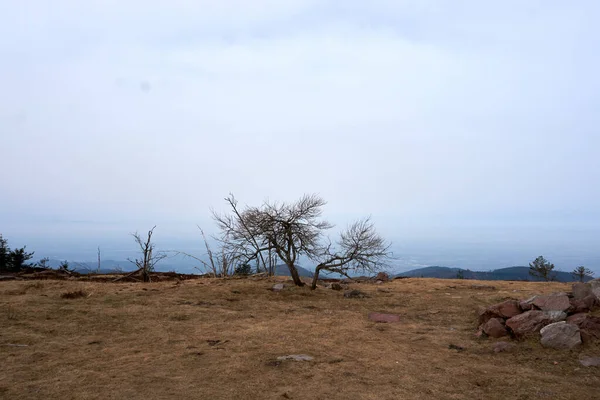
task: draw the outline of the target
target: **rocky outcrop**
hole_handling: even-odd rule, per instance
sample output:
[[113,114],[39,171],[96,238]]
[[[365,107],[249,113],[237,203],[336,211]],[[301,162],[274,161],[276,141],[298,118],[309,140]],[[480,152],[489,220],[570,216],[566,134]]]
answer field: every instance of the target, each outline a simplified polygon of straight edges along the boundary
[[582,342],[579,328],[575,325],[566,323],[565,321],[555,322],[544,327],[540,331],[541,339],[540,341],[543,346],[556,349],[571,349],[581,344]]
[[555,322],[562,321],[567,318],[567,314],[560,311],[551,311],[531,310],[513,317],[506,321],[506,325],[516,337],[521,337],[537,333],[545,326]]
[[572,294],[560,292],[547,295],[538,295],[522,301],[509,300],[481,309],[478,315],[479,325],[476,337],[486,337],[499,338],[507,335],[519,339],[525,337],[539,335],[542,344],[546,347],[561,349],[569,349],[581,344],[600,342],[600,317],[594,316],[589,313],[600,307],[600,278],[586,283],[574,283]]

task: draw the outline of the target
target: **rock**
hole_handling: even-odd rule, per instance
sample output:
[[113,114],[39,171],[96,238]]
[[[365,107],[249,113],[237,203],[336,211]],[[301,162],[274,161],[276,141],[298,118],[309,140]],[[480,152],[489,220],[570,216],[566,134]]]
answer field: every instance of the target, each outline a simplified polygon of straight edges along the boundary
[[531,310],[515,316],[506,321],[506,327],[510,329],[517,337],[521,337],[539,332],[541,328],[551,323],[561,321],[566,319],[567,315],[566,313],[558,311],[547,311]]
[[293,361],[310,361],[314,359],[313,357],[308,355],[302,354],[298,354],[296,355],[289,355],[281,356],[277,357],[277,360],[280,361],[292,360]]
[[343,288],[341,284],[336,282],[333,282],[330,286],[331,289],[334,290],[339,291],[343,290]]
[[534,309],[533,302],[537,296],[534,296],[526,300],[521,301],[519,304],[520,308],[524,311],[526,311]]
[[344,297],[347,298],[364,298],[368,296],[362,292],[361,292],[358,290],[354,289],[354,290],[347,291],[344,293]]
[[590,286],[592,294],[594,294],[599,301],[600,299],[600,279],[596,279],[589,281],[587,284]]
[[577,313],[579,314],[575,314],[568,317],[566,321],[571,324],[578,325],[578,327],[580,323],[587,318],[587,314],[585,313]]
[[582,299],[592,294],[592,292],[591,285],[584,283],[579,282],[574,284],[573,284],[572,288],[573,298],[577,300]]
[[571,305],[568,296],[564,293],[553,293],[553,294],[542,296],[537,296],[533,299],[532,304],[536,307],[543,311],[566,311]]
[[380,272],[376,275],[375,280],[377,281],[388,282],[390,279],[390,275],[385,272]]
[[278,292],[282,290],[283,290],[285,285],[283,283],[280,283],[273,285],[274,286],[270,289],[273,291]]
[[584,356],[579,359],[581,365],[585,367],[600,367],[600,357],[594,357]]
[[589,294],[589,295],[583,298],[579,299],[574,298],[570,300],[571,307],[567,310],[574,314],[587,312],[593,309],[596,305],[598,301],[593,294]]
[[580,330],[582,340],[584,344],[585,344],[600,340],[600,317],[598,317],[583,313],[579,313],[571,316],[567,319],[567,323],[577,326]]
[[384,283],[384,281],[380,280],[376,280],[375,283],[376,285],[380,285]]
[[517,346],[513,343],[502,341],[503,342],[498,342],[493,344],[492,348],[495,353],[506,352],[511,352],[516,349]]
[[520,307],[518,301],[514,300],[508,300],[488,307],[481,311],[479,317],[479,323],[483,324],[493,318],[510,318],[514,316],[518,315],[522,312]]
[[484,333],[491,337],[495,338],[499,338],[508,335],[508,332],[505,327],[503,319],[499,318],[492,318],[483,325],[483,329]]
[[540,330],[541,338],[541,344],[545,347],[557,349],[571,349],[581,344],[582,342],[579,328],[575,325],[566,323],[565,321],[560,321],[548,325]]
[[400,322],[400,316],[396,314],[379,313],[373,312],[368,314],[368,319],[374,322],[381,323],[387,323]]

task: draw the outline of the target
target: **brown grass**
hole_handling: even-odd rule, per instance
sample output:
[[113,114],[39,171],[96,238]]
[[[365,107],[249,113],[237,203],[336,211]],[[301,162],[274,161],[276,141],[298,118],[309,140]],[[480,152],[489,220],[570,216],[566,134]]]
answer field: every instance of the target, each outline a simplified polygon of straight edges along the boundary
[[[138,283],[103,283],[47,280],[40,284],[17,281],[0,282],[0,399],[473,399],[600,399],[600,369],[582,367],[577,360],[580,355],[600,355],[600,346],[594,345],[571,351],[556,351],[542,348],[535,340],[519,342],[517,352],[496,354],[491,351],[492,340],[475,338],[477,307],[512,298],[527,298],[533,294],[569,290],[567,283],[483,282],[494,285],[498,290],[472,288],[473,281],[422,279],[397,280],[383,285],[351,284],[370,297],[358,299],[343,298],[344,293],[320,288],[315,291],[289,286],[279,293],[268,290],[276,279],[203,279],[180,282]],[[401,323],[377,324],[367,320],[368,312],[387,312],[400,314]],[[278,355],[303,354],[314,356],[313,362],[277,361]],[[61,293],[81,291],[95,295],[72,301],[61,299]]]

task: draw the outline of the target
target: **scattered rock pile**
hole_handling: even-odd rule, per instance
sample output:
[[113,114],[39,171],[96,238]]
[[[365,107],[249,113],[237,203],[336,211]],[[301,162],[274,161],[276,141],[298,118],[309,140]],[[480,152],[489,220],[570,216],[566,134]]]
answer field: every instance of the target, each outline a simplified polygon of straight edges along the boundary
[[495,338],[510,336],[516,339],[539,335],[542,346],[559,349],[570,349],[583,343],[600,340],[600,317],[591,315],[590,311],[600,308],[600,279],[596,279],[586,283],[577,283],[573,285],[572,293],[553,293],[549,295],[539,295],[523,301],[509,300],[493,305],[481,310],[479,314],[479,329],[477,335]]

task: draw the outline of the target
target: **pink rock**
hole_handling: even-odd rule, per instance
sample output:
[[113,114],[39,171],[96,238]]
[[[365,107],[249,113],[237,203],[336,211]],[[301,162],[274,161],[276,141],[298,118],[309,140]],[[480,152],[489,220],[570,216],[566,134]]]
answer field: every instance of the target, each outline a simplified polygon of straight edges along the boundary
[[593,316],[588,314],[581,313],[570,316],[567,320],[567,323],[577,326],[580,329],[582,341],[586,344],[600,340],[600,317]]
[[579,313],[583,313],[587,312],[591,310],[596,306],[597,302],[596,297],[592,294],[580,299],[571,299],[570,302],[571,305],[568,311],[575,314]]
[[536,307],[543,311],[566,311],[571,305],[568,296],[564,293],[554,293],[550,295],[540,296],[536,296],[532,303]]
[[371,321],[379,323],[387,323],[400,322],[400,316],[395,314],[378,313],[372,312],[373,313],[369,313],[368,317]]
[[498,338],[509,335],[504,325],[504,321],[499,318],[492,318],[483,325],[483,331],[489,336],[494,338]]
[[519,302],[515,300],[508,300],[488,307],[481,311],[479,317],[479,323],[482,324],[488,321],[493,318],[510,318],[519,314],[522,312],[519,306]]
[[554,322],[565,320],[567,316],[566,313],[558,311],[547,311],[531,310],[513,317],[506,321],[506,327],[510,329],[517,337],[521,337],[539,332],[543,327]]

